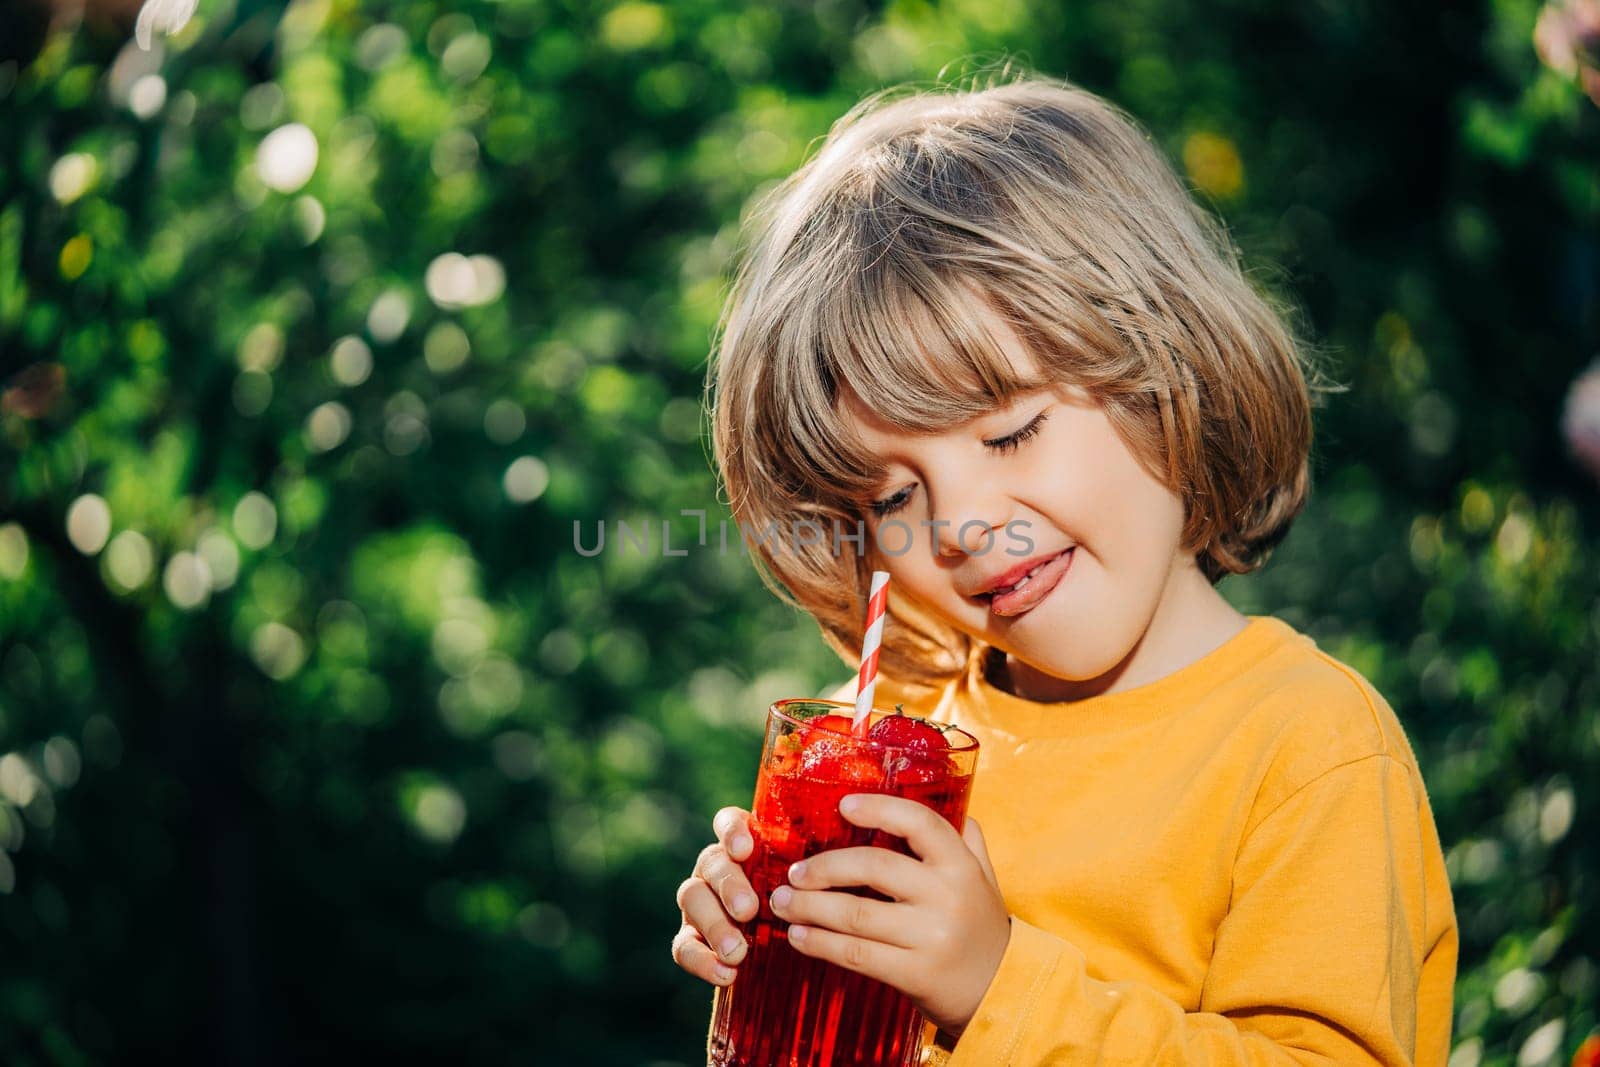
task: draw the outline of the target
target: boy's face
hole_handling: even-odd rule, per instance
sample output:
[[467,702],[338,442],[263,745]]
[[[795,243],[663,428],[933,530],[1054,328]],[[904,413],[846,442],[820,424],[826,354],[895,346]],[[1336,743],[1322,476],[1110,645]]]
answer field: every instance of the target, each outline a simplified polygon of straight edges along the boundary
[[[1214,625],[1227,607],[1181,545],[1184,511],[1181,500],[1140,464],[1097,403],[1081,387],[1059,386],[1023,396],[990,414],[933,434],[911,434],[882,421],[847,390],[840,405],[861,438],[888,467],[885,479],[864,509],[870,541],[895,551],[906,541],[907,527],[916,537],[910,549],[897,556],[881,553],[896,588],[915,597],[952,625],[1010,654],[1012,673],[1036,699],[1070,699],[1148,682],[1189,661],[1179,649],[1194,645],[1197,626]],[[1017,591],[1003,596],[979,595],[1010,570],[1058,555]],[[1013,359],[1031,359],[1016,341]]]

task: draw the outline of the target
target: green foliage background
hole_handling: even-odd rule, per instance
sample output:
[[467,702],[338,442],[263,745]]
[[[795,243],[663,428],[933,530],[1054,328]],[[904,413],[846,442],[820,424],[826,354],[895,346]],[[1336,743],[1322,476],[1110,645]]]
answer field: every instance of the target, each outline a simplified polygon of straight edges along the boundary
[[[1563,1063],[1597,1021],[1600,698],[1596,485],[1566,457],[1556,426],[1566,385],[1600,346],[1600,113],[1533,54],[1531,0],[1419,5],[986,0],[797,4],[300,0],[289,7],[221,0],[145,52],[113,20],[41,38],[36,56],[0,63],[0,642],[0,1046],[9,1064],[122,1062],[163,1054],[239,1064],[361,1056],[515,1063],[696,1063],[709,993],[670,962],[674,895],[721,804],[748,802],[761,713],[768,699],[830,688],[846,675],[807,619],[772,601],[739,553],[715,551],[718,505],[698,409],[705,358],[747,198],[785,173],[862,92],[904,79],[952,79],[1008,56],[1108,95],[1137,115],[1232,227],[1253,268],[1300,301],[1350,389],[1321,413],[1315,502],[1263,575],[1223,584],[1242,609],[1281,614],[1370,676],[1397,708],[1418,749],[1448,851],[1464,939],[1453,1065]],[[301,189],[274,191],[256,166],[268,133],[296,122],[316,137],[317,167]],[[656,523],[653,551],[578,556],[571,529],[603,519]],[[664,558],[660,519],[709,508],[711,545]],[[695,520],[675,518],[674,541],[693,540]]]

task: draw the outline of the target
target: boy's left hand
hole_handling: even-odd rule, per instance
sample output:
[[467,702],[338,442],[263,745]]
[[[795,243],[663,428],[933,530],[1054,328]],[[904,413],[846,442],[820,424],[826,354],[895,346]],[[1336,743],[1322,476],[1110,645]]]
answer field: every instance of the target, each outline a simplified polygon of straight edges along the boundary
[[[1010,938],[1010,920],[977,822],[969,818],[961,835],[932,809],[916,801],[880,794],[853,794],[841,800],[840,813],[854,825],[879,829],[906,839],[915,857],[876,847],[846,848],[820,853],[790,867],[789,884],[772,891],[771,902],[776,916],[791,923],[788,940],[796,950],[882,981],[906,994],[925,1016],[950,1035],[958,1037],[970,1021],[998,968]],[[892,898],[888,903],[828,889],[866,885]]]

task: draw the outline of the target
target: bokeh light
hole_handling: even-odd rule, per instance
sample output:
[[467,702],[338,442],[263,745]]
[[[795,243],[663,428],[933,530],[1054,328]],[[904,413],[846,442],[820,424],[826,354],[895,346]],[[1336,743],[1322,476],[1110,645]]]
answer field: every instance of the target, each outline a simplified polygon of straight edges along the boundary
[[433,782],[418,787],[407,800],[407,812],[416,831],[426,839],[439,844],[450,844],[462,833],[467,817],[467,809],[461,794],[449,785],[439,782]]
[[20,579],[27,567],[29,552],[27,537],[20,525],[14,522],[0,524],[0,577],[9,580]]
[[373,364],[372,352],[365,342],[354,336],[341,337],[335,344],[330,355],[330,368],[335,381],[344,386],[355,386],[365,382],[372,372]]
[[548,468],[541,459],[533,456],[522,456],[512,462],[507,468],[503,477],[503,488],[508,499],[515,503],[526,504],[538,499],[549,486],[550,477]]
[[326,227],[327,217],[326,211],[319,200],[312,196],[304,195],[296,198],[294,205],[295,220],[299,230],[300,239],[303,244],[310,245],[319,239]]
[[70,204],[82,197],[93,185],[99,173],[98,164],[94,156],[80,151],[63,155],[51,168],[48,181],[51,194],[63,205]]
[[277,192],[287,194],[296,192],[309,181],[317,166],[319,151],[317,139],[310,129],[301,123],[290,123],[275,129],[263,139],[258,150],[256,165],[257,174],[265,185]]
[[396,290],[390,290],[380,295],[373,303],[367,317],[367,328],[374,340],[385,344],[392,343],[404,332],[410,316],[410,305],[404,293]]
[[212,528],[202,534],[197,542],[196,551],[204,562],[210,578],[211,587],[218,591],[227,589],[234,584],[239,570],[240,558],[237,546],[227,534],[219,529]]
[[144,75],[134,82],[129,92],[128,105],[131,111],[139,118],[148,120],[156,116],[167,102],[167,84],[164,78],[157,74],[152,73]]
[[255,550],[263,549],[272,543],[276,533],[278,517],[276,508],[270,499],[260,492],[252,491],[240,498],[233,511],[233,525],[235,534],[245,547]]
[[169,559],[163,573],[163,588],[169,600],[177,607],[186,611],[193,610],[203,606],[209,598],[212,587],[211,573],[203,556],[193,552],[177,552]]
[[103,559],[106,577],[114,589],[123,593],[131,593],[145,585],[151,578],[155,561],[153,546],[147,536],[139,531],[130,529],[118,533],[106,547]]
[[295,631],[281,623],[275,621],[262,624],[252,634],[250,640],[250,653],[259,668],[269,677],[277,681],[284,681],[294,676],[305,662],[307,651],[304,640]]
[[28,761],[14,751],[0,756],[0,796],[19,809],[27,808],[38,794],[42,784]]
[[144,0],[137,13],[134,30],[135,39],[141,48],[151,48],[156,34],[171,36],[178,34],[188,25],[196,10],[199,0]]
[[430,328],[424,339],[423,348],[424,358],[429,370],[438,375],[448,375],[460,369],[467,361],[471,352],[471,343],[465,331],[454,322],[442,321]]
[[479,254],[470,257],[456,252],[439,255],[429,264],[425,278],[425,286],[430,299],[441,308],[448,309],[479,306],[493,302],[503,294],[506,282],[504,269],[498,260],[491,256]]
[[58,735],[47,741],[43,748],[42,763],[46,775],[56,788],[70,788],[78,781],[82,768],[81,756],[77,745],[69,738]]
[[328,401],[315,408],[307,418],[305,429],[305,437],[308,447],[314,451],[324,452],[334,450],[347,439],[353,426],[353,416],[346,406],[336,401]]
[[526,429],[527,421],[521,406],[512,401],[502,398],[491,402],[485,410],[484,419],[484,432],[489,439],[497,444],[510,444],[522,436]]

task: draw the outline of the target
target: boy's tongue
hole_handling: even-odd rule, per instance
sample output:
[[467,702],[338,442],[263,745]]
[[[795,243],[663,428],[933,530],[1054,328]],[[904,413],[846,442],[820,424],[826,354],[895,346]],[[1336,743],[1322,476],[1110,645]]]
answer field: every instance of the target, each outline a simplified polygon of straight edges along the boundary
[[1075,546],[1031,572],[1008,590],[995,593],[989,603],[990,613],[1009,617],[1018,615],[1034,607],[1051,592],[1070,568],[1075,552]]

